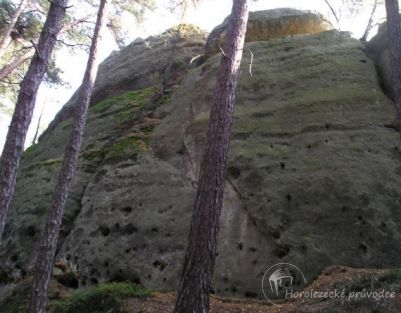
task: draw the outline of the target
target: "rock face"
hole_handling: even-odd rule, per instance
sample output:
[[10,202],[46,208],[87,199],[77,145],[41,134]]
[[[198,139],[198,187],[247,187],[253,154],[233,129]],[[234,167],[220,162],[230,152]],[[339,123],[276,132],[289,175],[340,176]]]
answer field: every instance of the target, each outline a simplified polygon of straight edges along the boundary
[[[244,57],[238,90],[219,242],[219,251],[214,278],[214,288],[217,293],[244,297],[261,297],[261,280],[265,269],[279,262],[289,262],[301,268],[308,281],[329,265],[338,264],[356,267],[388,267],[399,265],[401,257],[401,213],[399,209],[401,198],[401,146],[398,133],[395,129],[395,110],[392,102],[383,94],[377,81],[374,65],[364,53],[362,45],[345,33],[330,31],[317,34],[282,38],[246,43],[254,55],[252,78],[249,73],[248,58]],[[90,110],[86,136],[75,182],[66,210],[56,260],[75,274],[80,286],[104,281],[131,280],[139,282],[152,289],[171,290],[177,288],[187,238],[201,153],[204,144],[208,117],[220,55],[215,55],[196,68],[184,67],[168,85],[163,96],[159,94],[161,81],[143,77],[150,83],[129,86],[118,94],[96,101]],[[0,251],[1,281],[6,284],[16,280],[29,272],[71,124],[71,117],[56,123],[39,144],[31,148],[25,153],[14,199]],[[114,91],[119,85],[117,76],[102,88]],[[190,43],[184,59],[190,59],[195,47]],[[99,76],[99,81],[107,81],[106,77]],[[110,58],[119,59],[117,53]],[[143,64],[129,66],[141,68]]]
[[376,65],[381,85],[388,95],[393,96],[392,75],[390,59],[390,53],[388,44],[387,29],[387,22],[380,25],[377,35],[372,38],[367,44],[367,51],[368,53],[374,61]]
[[[264,11],[250,12],[248,22],[245,42],[264,41],[271,39],[288,36],[311,34],[333,29],[332,24],[319,13],[310,11],[302,11],[290,8],[281,8],[283,9],[266,10]],[[220,52],[220,47],[224,47],[225,40],[229,18],[227,17],[224,22],[215,28],[209,35],[205,49],[206,56],[210,56]]]
[[[192,58],[203,51],[206,37],[205,33],[195,26],[186,24],[182,24],[177,27],[170,29],[158,36],[150,37],[145,40],[137,39],[119,52],[113,52],[105,61],[100,64],[96,81],[94,87],[91,103],[93,104],[109,96],[119,94],[125,91],[135,90],[152,86],[165,87],[169,86],[162,86],[166,80],[170,85],[174,85],[186,70],[188,64]],[[72,116],[72,107],[76,100],[78,93],[77,91],[73,96],[57,115],[40,140],[53,130],[56,125]]]

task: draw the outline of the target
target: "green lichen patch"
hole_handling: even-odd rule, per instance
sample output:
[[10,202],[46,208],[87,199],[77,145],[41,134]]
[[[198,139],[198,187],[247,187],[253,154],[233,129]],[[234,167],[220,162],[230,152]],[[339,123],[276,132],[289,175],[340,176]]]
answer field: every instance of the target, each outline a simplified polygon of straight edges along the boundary
[[111,147],[109,147],[105,155],[105,159],[109,160],[111,159],[127,157],[135,157],[139,154],[145,153],[149,152],[150,148],[149,143],[150,137],[159,121],[159,119],[153,119],[145,117],[136,123],[131,132],[127,135],[118,139]]
[[119,140],[110,147],[106,154],[105,159],[111,159],[123,157],[135,156],[141,153],[146,153],[149,149],[148,143],[146,138],[139,138],[142,136],[136,135],[130,135],[132,136],[125,137]]
[[80,157],[84,160],[92,162],[100,161],[102,160],[104,156],[104,152],[103,148],[101,144],[97,142],[94,142],[96,143],[89,144],[81,153]]
[[40,172],[47,172],[51,174],[53,174],[58,169],[62,162],[62,158],[51,158],[40,162],[34,163],[24,168],[22,174],[21,172],[21,177],[33,177],[36,175]]
[[190,24],[183,23],[174,26],[170,28],[164,32],[159,36],[163,37],[167,37],[171,38],[172,34],[177,34],[182,37],[189,36],[194,36],[194,34],[197,34],[202,35],[203,31],[197,26]]
[[118,313],[122,313],[126,312],[123,307],[123,299],[130,297],[141,298],[146,298],[150,295],[149,291],[136,284],[127,282],[116,282],[114,283],[102,284],[83,290],[79,290],[70,297],[64,300],[51,301],[51,305],[54,309],[54,313],[74,313],[78,312],[83,313],[111,313],[109,312]]
[[61,123],[60,127],[62,128],[60,129],[66,130],[71,129],[73,125],[73,121],[72,118],[70,118]]
[[26,157],[31,156],[35,154],[36,151],[37,153],[38,148],[38,144],[33,144],[24,151],[24,155],[22,156]]
[[155,87],[150,87],[142,89],[133,91],[129,91],[120,95],[116,96],[109,97],[93,106],[90,110],[91,113],[103,113],[107,111],[111,106],[117,105],[122,108],[123,108],[123,112],[129,111],[133,110],[136,111],[142,107],[147,99],[155,92]]

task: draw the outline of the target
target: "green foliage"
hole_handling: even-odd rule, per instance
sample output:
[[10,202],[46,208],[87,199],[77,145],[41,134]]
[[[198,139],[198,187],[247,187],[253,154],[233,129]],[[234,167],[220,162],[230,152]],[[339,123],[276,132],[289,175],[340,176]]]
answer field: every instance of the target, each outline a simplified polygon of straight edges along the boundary
[[[11,33],[11,41],[0,61],[0,69],[6,65],[20,59],[27,60],[5,77],[0,83],[0,92],[6,100],[3,104],[9,102],[6,113],[10,114],[12,111],[12,105],[16,101],[19,90],[19,85],[26,73],[30,59],[27,56],[31,55],[33,43],[37,44],[45,19],[45,15],[49,7],[48,1],[38,1],[36,5],[37,9],[33,10],[32,7],[27,7],[25,11],[21,13]],[[10,22],[11,18],[19,5],[20,1],[5,0],[0,2],[0,34],[2,34]],[[65,84],[60,77],[62,72],[56,64],[54,54],[45,75],[44,82],[50,85],[61,85]]]
[[[12,32],[11,36],[13,40],[22,39],[28,41],[37,39],[40,31],[43,25],[43,17],[39,12],[32,10],[28,10],[30,11],[23,12],[18,19],[16,24]],[[0,33],[6,28],[10,21],[20,2],[20,1],[1,0],[0,5]]]
[[31,291],[31,287],[29,283],[26,281],[20,284],[19,288],[16,288],[12,293],[4,302],[0,304],[0,312],[5,313],[25,313],[27,309],[29,296]]
[[85,313],[124,313],[122,305],[122,300],[129,297],[144,298],[148,297],[151,293],[149,291],[133,283],[125,282],[117,282],[105,284],[97,285],[84,290],[80,290],[75,293],[69,298],[65,300],[51,301],[55,313],[78,313],[76,312]]
[[156,0],[112,0],[113,7],[111,9],[110,19],[108,25],[113,35],[116,42],[120,48],[124,47],[127,43],[124,41],[127,36],[127,32],[124,28],[121,22],[123,13],[129,13],[137,23],[142,23],[145,15],[147,11],[153,11],[156,7]]
[[386,282],[390,284],[399,283],[401,283],[401,270],[399,269],[393,269],[388,271],[381,276],[379,277],[379,281],[382,282]]
[[156,4],[154,0],[113,0],[113,2],[115,9],[115,13],[120,16],[123,12],[127,12],[131,14],[135,17],[138,22],[141,22],[144,14],[145,14],[146,10],[154,10],[156,6]]

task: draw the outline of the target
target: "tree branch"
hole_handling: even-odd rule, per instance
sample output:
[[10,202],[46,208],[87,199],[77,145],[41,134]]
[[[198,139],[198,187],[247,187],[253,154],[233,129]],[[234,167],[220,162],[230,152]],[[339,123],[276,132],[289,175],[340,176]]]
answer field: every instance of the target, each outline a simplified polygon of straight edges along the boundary
[[92,17],[95,16],[95,13],[91,13],[79,19],[73,21],[67,24],[63,25],[61,29],[58,31],[61,33],[67,31],[71,29],[75,26],[81,23],[85,22]]
[[338,28],[340,28],[340,25],[338,16],[335,10],[332,6],[328,0],[325,0],[326,5],[327,4],[336,20]]
[[17,9],[14,13],[12,17],[10,22],[6,28],[4,33],[0,41],[0,58],[2,57],[6,49],[10,43],[12,38],[11,37],[11,33],[14,28],[15,24],[16,24],[21,13],[22,13],[26,6],[28,2],[28,0],[21,0],[21,1]]
[[373,23],[374,16],[378,5],[378,0],[375,0],[368,22],[367,26],[363,35],[360,39],[362,41],[366,41],[371,29],[375,26],[372,25]]
[[89,48],[90,46],[91,45],[85,44],[81,44],[79,43],[75,44],[67,43],[64,41],[60,39],[58,39],[57,42],[59,42],[65,45],[65,46],[72,47],[83,46]]
[[0,69],[0,80],[2,80],[6,77],[17,68],[23,64],[30,59],[31,59],[34,54],[35,50],[32,46],[25,54],[15,57],[7,64]]

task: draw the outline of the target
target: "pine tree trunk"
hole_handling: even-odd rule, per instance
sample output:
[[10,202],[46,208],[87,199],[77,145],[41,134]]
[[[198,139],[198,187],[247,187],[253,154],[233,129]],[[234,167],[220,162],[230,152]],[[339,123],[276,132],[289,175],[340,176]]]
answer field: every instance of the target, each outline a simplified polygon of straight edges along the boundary
[[400,127],[401,125],[401,17],[400,19],[398,0],[386,0],[385,3],[386,7],[387,19],[387,23],[388,41],[390,52],[390,59],[392,71],[393,92],[397,110],[397,120]]
[[49,11],[37,45],[37,50],[31,62],[27,72],[22,82],[19,94],[7,136],[0,162],[0,241],[4,228],[7,213],[15,187],[15,181],[26,136],[31,120],[37,93],[40,84],[46,71],[50,57],[56,42],[56,37],[65,15],[67,0],[52,0]]
[[2,36],[1,40],[0,41],[0,59],[3,55],[6,50],[11,41],[11,33],[20,15],[23,11],[28,3],[28,1],[26,0],[21,0],[21,1],[17,9],[14,13],[11,19],[11,20]]
[[75,172],[78,160],[84,132],[90,98],[91,96],[97,69],[97,48],[100,37],[100,32],[104,23],[105,15],[105,10],[108,0],[101,0],[100,3],[96,24],[90,50],[87,66],[74,111],[74,125],[65,152],[63,162],[61,167],[52,201],[49,210],[48,215],[37,256],[34,271],[33,289],[30,303],[28,313],[45,313],[45,309],[47,300],[47,292],[53,266],[59,232],[60,228],[65,204]]
[[189,237],[189,242],[186,250],[183,273],[178,291],[174,313],[209,313],[209,295],[215,262],[217,242],[224,189],[226,168],[236,89],[242,56],[248,16],[248,0],[234,0],[224,51],[221,61],[218,76],[210,117],[206,144],[202,159],[196,196]]

